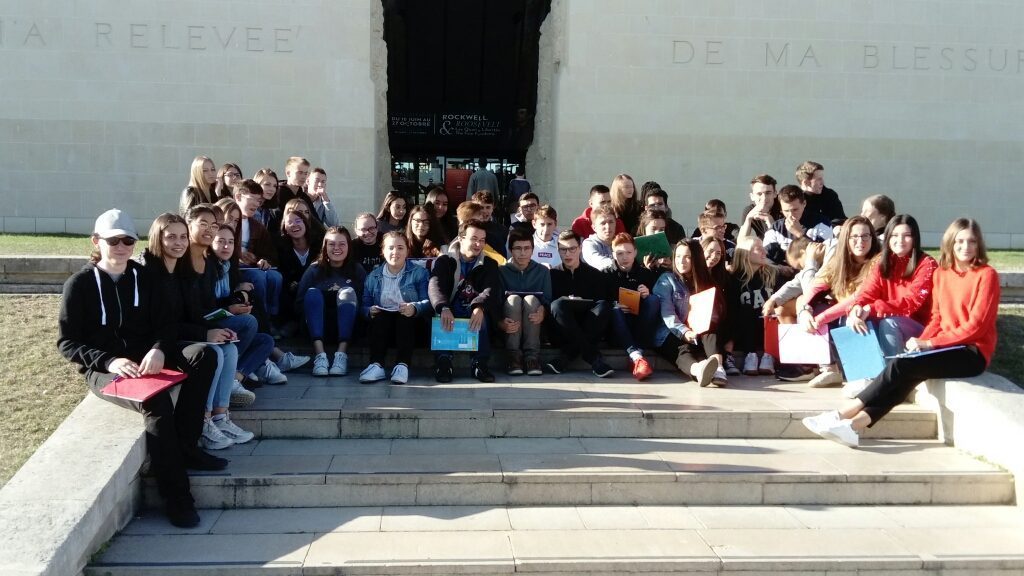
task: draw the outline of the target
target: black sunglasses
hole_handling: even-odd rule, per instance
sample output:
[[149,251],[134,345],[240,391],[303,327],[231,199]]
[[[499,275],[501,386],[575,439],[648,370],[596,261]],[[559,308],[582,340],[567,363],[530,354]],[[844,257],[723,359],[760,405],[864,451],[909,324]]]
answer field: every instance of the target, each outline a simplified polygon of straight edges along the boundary
[[116,237],[104,239],[108,246],[114,247],[119,245],[123,243],[126,246],[132,246],[136,243],[136,239],[128,237]]

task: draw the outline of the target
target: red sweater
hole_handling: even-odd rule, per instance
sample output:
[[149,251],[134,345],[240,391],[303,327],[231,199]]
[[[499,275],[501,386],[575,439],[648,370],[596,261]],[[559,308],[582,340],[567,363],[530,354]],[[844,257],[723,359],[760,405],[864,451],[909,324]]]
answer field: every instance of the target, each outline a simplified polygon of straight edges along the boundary
[[933,277],[933,295],[930,320],[919,339],[929,340],[934,347],[944,347],[958,345],[975,345],[988,364],[993,356],[997,342],[996,323],[1000,294],[998,272],[986,265],[962,273],[953,268],[936,270]]
[[931,307],[931,296],[933,285],[933,275],[938,265],[932,256],[925,255],[920,259],[916,268],[909,278],[902,277],[909,263],[910,258],[890,255],[890,278],[882,278],[880,265],[873,265],[855,298],[856,304],[863,306],[870,305],[871,317],[882,318],[896,316],[906,316],[912,318],[922,325],[928,324]]
[[[588,238],[594,233],[593,224],[591,218],[591,208],[587,207],[583,213],[574,220],[571,228],[584,239]],[[621,219],[616,218],[616,234],[627,231]]]

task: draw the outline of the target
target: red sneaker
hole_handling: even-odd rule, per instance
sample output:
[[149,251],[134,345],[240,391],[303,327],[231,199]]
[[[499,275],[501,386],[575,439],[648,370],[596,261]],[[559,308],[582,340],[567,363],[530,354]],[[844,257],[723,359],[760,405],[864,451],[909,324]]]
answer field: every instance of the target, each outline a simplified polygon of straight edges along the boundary
[[640,359],[634,362],[632,374],[638,381],[642,381],[651,375],[653,371],[646,359],[641,357]]

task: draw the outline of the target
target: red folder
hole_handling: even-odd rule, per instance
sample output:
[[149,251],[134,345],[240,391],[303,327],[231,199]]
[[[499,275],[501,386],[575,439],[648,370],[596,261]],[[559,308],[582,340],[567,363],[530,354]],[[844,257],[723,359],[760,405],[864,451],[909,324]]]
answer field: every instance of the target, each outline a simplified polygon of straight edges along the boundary
[[164,369],[160,373],[133,378],[115,377],[113,381],[101,390],[105,395],[142,402],[175,385],[186,378],[185,373]]
[[713,287],[695,294],[692,294],[689,298],[689,308],[687,320],[687,324],[690,330],[699,335],[706,333],[710,330],[713,314],[717,289]]
[[764,352],[772,356],[777,359],[779,358],[779,334],[778,332],[779,322],[777,317],[772,316],[764,318]]

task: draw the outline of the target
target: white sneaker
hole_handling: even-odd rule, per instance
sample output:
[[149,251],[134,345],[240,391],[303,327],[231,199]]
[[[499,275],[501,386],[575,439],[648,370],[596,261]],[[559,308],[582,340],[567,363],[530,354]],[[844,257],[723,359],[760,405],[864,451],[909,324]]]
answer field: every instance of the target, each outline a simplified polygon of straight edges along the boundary
[[811,432],[820,436],[824,431],[833,426],[838,425],[841,420],[838,411],[832,410],[813,416],[806,417],[802,419],[803,425]]
[[819,388],[832,387],[840,385],[843,383],[842,375],[830,366],[823,369],[820,374],[811,379],[808,383],[808,386],[812,388]]
[[317,376],[327,376],[329,371],[329,366],[326,353],[319,353],[314,357],[313,362],[312,375]]
[[210,450],[218,450],[225,449],[233,445],[234,442],[228,437],[213,423],[211,419],[207,418],[204,421],[202,434],[200,438],[200,444],[203,449]]
[[716,357],[712,357],[692,365],[691,370],[691,374],[698,383],[700,387],[706,387],[711,383],[714,376],[719,367],[718,361]]
[[238,380],[234,380],[232,386],[230,398],[230,407],[235,408],[248,406],[254,402],[256,398],[256,394],[248,389],[244,388]]
[[372,383],[382,380],[387,376],[383,368],[380,364],[376,362],[369,365],[360,373],[359,380],[362,383]]
[[230,439],[235,444],[243,444],[254,439],[254,434],[239,427],[231,421],[229,417],[225,414],[224,418],[220,420],[212,420],[213,425],[217,427],[223,435]]
[[394,366],[391,375],[391,381],[396,384],[406,384],[408,380],[408,367],[403,363],[399,363]]
[[287,372],[300,367],[308,363],[310,359],[310,356],[300,355],[296,355],[291,352],[287,352],[275,363],[281,372]]
[[720,366],[715,372],[712,378],[711,383],[718,387],[722,387],[726,386],[728,382],[726,370]]
[[851,420],[841,420],[839,423],[832,426],[827,429],[822,431],[821,435],[825,438],[829,439],[848,447],[855,448],[859,446],[859,434],[853,429]]
[[864,390],[871,384],[872,380],[867,378],[856,380],[846,383],[843,387],[842,394],[845,398],[852,399],[856,398]]
[[758,369],[758,359],[756,353],[749,353],[745,356],[742,373],[749,376],[754,376],[759,374]]
[[775,374],[774,361],[773,357],[769,354],[765,353],[766,354],[762,354],[761,359],[758,366],[758,373],[761,375],[771,375]]
[[268,359],[257,371],[257,374],[265,384],[276,385],[281,385],[287,383],[287,377],[282,374],[277,365]]
[[329,375],[335,375],[342,376],[347,374],[347,362],[348,358],[346,353],[340,352],[335,352],[333,362],[329,370]]

